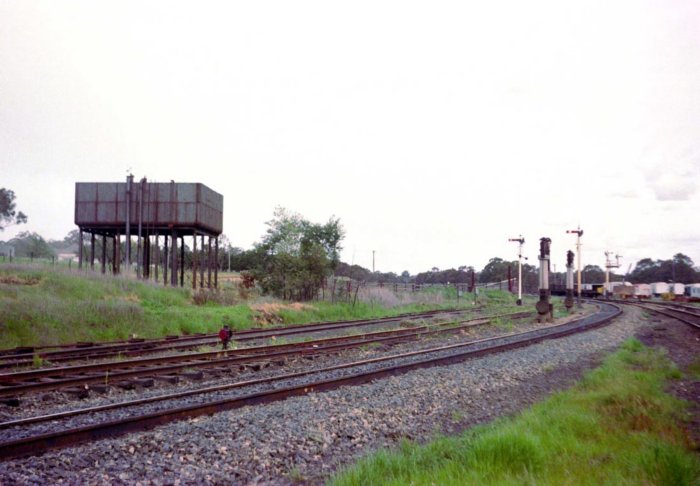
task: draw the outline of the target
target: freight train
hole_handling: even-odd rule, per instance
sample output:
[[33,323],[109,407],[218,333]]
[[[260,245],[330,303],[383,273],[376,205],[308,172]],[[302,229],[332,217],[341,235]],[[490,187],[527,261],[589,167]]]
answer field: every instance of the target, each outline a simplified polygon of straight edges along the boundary
[[[604,284],[582,284],[581,296],[584,298],[598,298],[603,296],[604,292]],[[566,296],[566,287],[563,285],[557,284],[550,285],[550,294],[552,295]],[[574,284],[574,296],[578,295],[576,289],[576,284]]]
[[[632,284],[628,282],[617,282],[608,284],[608,295],[618,298],[649,299],[653,297],[658,297],[672,295],[674,300],[680,300],[694,302],[700,302],[700,284],[692,284],[686,285],[678,283],[671,284],[660,282],[649,284]],[[605,284],[599,284],[582,284],[581,296],[585,298],[600,298],[605,296]],[[556,284],[550,285],[550,291],[552,295],[566,296],[566,289],[564,285]],[[577,295],[575,284],[574,295]]]

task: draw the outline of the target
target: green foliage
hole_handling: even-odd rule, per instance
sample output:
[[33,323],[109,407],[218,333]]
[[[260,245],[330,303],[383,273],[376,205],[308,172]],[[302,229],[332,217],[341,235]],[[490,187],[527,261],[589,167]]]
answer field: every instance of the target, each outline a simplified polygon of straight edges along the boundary
[[42,236],[34,232],[21,232],[14,238],[9,241],[9,244],[15,247],[15,256],[20,257],[47,258],[51,258],[55,256],[55,252],[44,239]]
[[490,319],[490,324],[504,331],[508,331],[508,332],[512,331],[515,327],[515,325],[511,319],[500,317]]
[[700,357],[697,357],[691,364],[688,368],[688,371],[690,375],[696,379],[700,379]]
[[346,277],[359,282],[379,282],[392,284],[395,283],[409,283],[411,280],[410,274],[405,270],[400,277],[395,272],[384,272],[376,271],[374,272],[359,265],[350,265],[340,261],[335,269],[334,274],[337,277]]
[[441,438],[423,445],[403,441],[395,451],[380,451],[337,475],[331,485],[396,485],[529,484],[548,485],[571,484],[627,484],[694,485],[700,481],[700,463],[679,424],[686,404],[663,392],[667,381],[677,375],[677,370],[664,353],[645,348],[639,341],[631,340],[617,353],[608,357],[602,367],[587,374],[583,381],[571,390],[557,394],[515,417],[472,429],[458,437]]
[[32,367],[37,368],[41,368],[45,363],[44,359],[39,355],[35,353],[32,357]]
[[479,280],[482,283],[495,282],[502,281],[507,279],[507,272],[508,266],[515,264],[515,268],[517,269],[517,262],[507,262],[500,258],[496,257],[491,259],[480,273]]
[[591,283],[598,283],[605,282],[605,271],[596,265],[586,265],[582,270],[582,282]]
[[[479,282],[484,283],[502,282],[507,280],[508,276],[508,267],[511,266],[511,278],[517,278],[518,266],[518,260],[509,262],[497,257],[491,258],[485,267],[479,274]],[[523,292],[535,292],[538,287],[538,270],[535,266],[524,263],[522,269]]]
[[15,195],[14,191],[4,188],[0,188],[0,231],[10,225],[26,223],[27,217],[22,211],[16,211]]
[[300,471],[298,467],[295,466],[289,471],[288,476],[290,480],[294,483],[302,483],[306,480],[305,479],[303,475]]
[[286,299],[309,300],[313,298],[326,277],[330,276],[339,263],[340,244],[345,234],[339,220],[332,218],[324,225],[312,223],[297,214],[289,213],[283,208],[276,208],[274,219],[268,222],[268,230],[261,243],[256,246],[257,264],[253,270],[253,274],[264,292]]
[[423,272],[416,275],[414,281],[418,284],[451,284],[460,283],[467,284],[471,283],[473,267],[462,266],[455,270],[454,268],[441,271],[436,268],[429,272]]
[[[187,288],[162,287],[148,282],[87,272],[72,272],[65,268],[41,268],[35,266],[0,263],[0,340],[3,348],[18,346],[49,345],[79,341],[107,341],[127,338],[134,334],[144,338],[217,331],[223,324],[229,324],[234,330],[256,326],[259,313],[250,308],[250,302],[242,302],[234,287],[217,291],[200,291],[195,294]],[[471,301],[442,299],[424,303],[415,303],[391,307],[359,301],[354,305],[350,302],[319,302],[298,307],[281,306],[276,317],[288,324],[368,318],[441,308],[471,307]],[[494,292],[494,302],[499,297]]]
[[224,306],[198,306],[193,303],[188,290],[177,288],[165,288],[143,282],[94,274],[79,274],[56,270],[37,270],[30,267],[4,264],[0,266],[0,341],[3,347],[56,344],[79,341],[106,341],[127,338],[133,334],[143,337],[156,337],[171,334],[189,334],[199,332],[215,332],[225,322],[236,328],[250,327],[253,322],[253,313],[247,305]]
[[677,253],[672,259],[666,260],[654,260],[647,258],[638,261],[634,269],[629,276],[629,280],[634,283],[673,282],[693,283],[700,280],[700,272],[695,269],[693,261],[691,258],[681,253]]

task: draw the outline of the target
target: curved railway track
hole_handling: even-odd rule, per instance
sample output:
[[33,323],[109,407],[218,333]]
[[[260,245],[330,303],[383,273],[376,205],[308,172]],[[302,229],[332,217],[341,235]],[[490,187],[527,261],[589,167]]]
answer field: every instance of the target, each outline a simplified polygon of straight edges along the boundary
[[697,329],[700,329],[700,309],[694,306],[690,306],[674,304],[667,304],[647,302],[624,302],[624,304],[630,305],[634,305],[642,309],[678,320]]
[[[156,411],[137,411],[127,417],[99,416],[107,408],[79,410],[64,414],[34,418],[0,424],[6,430],[41,422],[62,420],[81,415],[86,418],[82,424],[68,423],[62,431],[45,432],[22,429],[24,436],[0,443],[0,458],[40,454],[50,449],[69,446],[100,438],[122,435],[129,432],[147,429],[176,420],[181,420],[255,404],[266,403],[309,393],[333,389],[341,386],[361,384],[384,377],[408,372],[420,368],[449,364],[484,355],[525,346],[548,339],[554,339],[600,326],[610,321],[621,312],[619,307],[608,303],[600,303],[598,312],[575,321],[506,335],[361,361],[346,363],[330,368],[283,375],[188,392],[188,394],[200,394],[235,389],[239,391],[238,395],[203,399],[196,404],[166,406]],[[110,410],[143,405],[142,401],[126,402],[110,406]],[[166,404],[178,394],[147,399]],[[253,388],[260,385],[264,382],[273,385],[267,389]],[[328,376],[339,370],[343,371],[342,376]],[[302,383],[292,381],[302,379]]]

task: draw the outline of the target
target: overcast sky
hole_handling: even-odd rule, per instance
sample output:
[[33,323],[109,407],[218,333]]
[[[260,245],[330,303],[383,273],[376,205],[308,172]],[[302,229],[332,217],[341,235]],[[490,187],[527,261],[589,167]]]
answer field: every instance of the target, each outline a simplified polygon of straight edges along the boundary
[[347,230],[342,260],[371,268],[375,249],[377,271],[416,272],[470,265],[480,268],[492,257],[516,258],[518,248],[506,239],[523,234],[530,263],[536,262],[539,237],[551,237],[553,262],[562,270],[576,239],[565,230],[583,227],[583,264],[604,265],[606,249],[621,254],[623,270],[643,257],[666,259],[681,251],[700,263],[700,2],[691,0],[430,2],[384,1],[133,2],[0,0],[0,186],[15,190],[18,208],[29,215],[28,224],[5,229],[0,240],[27,229],[57,240],[72,230],[75,181],[123,181],[128,171],[153,181],[201,182],[224,195],[224,232],[236,247],[248,248],[262,236],[276,206],[283,206],[319,223],[338,216]]

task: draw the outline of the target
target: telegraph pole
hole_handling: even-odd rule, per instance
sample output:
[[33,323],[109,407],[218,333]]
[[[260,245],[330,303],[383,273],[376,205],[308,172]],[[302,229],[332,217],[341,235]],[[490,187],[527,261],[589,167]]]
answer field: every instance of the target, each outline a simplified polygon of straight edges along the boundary
[[375,273],[375,250],[372,250],[373,258],[372,268],[372,272]]
[[583,234],[583,230],[579,226],[577,230],[567,230],[566,233],[569,234],[576,234],[577,236],[576,246],[577,250],[577,286],[578,284],[577,293],[577,306],[581,308],[581,285],[582,287],[581,278],[581,244],[580,239]]
[[517,304],[518,306],[522,305],[522,257],[523,259],[522,250],[525,239],[520,234],[519,238],[511,238],[507,241],[514,242],[519,242],[518,257],[518,297]]

